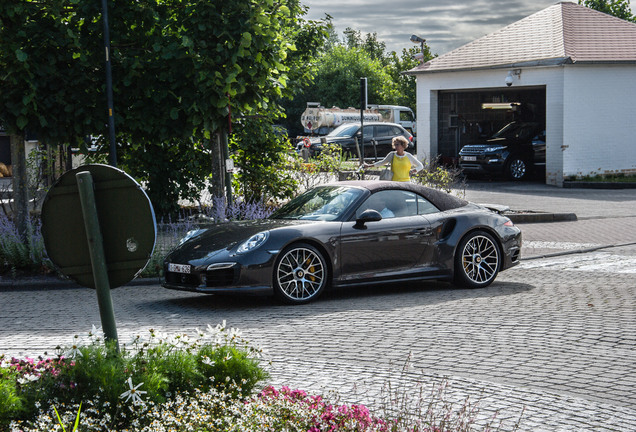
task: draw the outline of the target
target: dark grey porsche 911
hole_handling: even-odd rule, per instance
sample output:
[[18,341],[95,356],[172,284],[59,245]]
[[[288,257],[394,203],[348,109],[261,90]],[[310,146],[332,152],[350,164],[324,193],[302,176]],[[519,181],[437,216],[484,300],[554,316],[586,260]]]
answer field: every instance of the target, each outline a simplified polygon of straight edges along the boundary
[[284,302],[299,304],[314,300],[327,288],[432,279],[453,281],[456,285],[473,288],[485,287],[492,283],[499,272],[516,265],[520,260],[521,232],[508,218],[486,208],[465,201],[443,192],[411,183],[376,181],[347,181],[318,186],[300,195],[272,214],[268,219],[225,223],[198,230],[167,256],[164,265],[164,287],[204,293],[249,292],[272,293]]

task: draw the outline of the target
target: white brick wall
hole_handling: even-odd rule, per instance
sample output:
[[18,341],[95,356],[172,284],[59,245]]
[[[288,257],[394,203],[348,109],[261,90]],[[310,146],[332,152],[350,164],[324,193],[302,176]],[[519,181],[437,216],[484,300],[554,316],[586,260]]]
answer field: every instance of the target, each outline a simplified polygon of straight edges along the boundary
[[564,130],[563,173],[565,177],[622,172],[636,172],[636,65],[570,65],[565,68],[564,91]]

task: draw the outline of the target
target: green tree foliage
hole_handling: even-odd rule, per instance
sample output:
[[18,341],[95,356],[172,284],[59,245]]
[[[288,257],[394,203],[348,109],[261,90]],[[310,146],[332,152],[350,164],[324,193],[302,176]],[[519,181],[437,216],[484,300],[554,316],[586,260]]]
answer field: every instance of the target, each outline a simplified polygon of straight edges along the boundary
[[[96,111],[99,94],[97,52],[92,54],[86,48],[75,19],[71,3],[63,0],[51,0],[43,3],[24,0],[0,2],[0,68],[2,76],[0,80],[0,119],[10,133],[23,136],[25,130],[35,133],[42,141],[75,143],[89,131],[99,130],[103,121]],[[103,55],[103,47],[98,53]]]
[[360,48],[348,48],[344,46],[337,46],[325,54],[318,60],[318,70],[313,84],[305,92],[305,99],[311,101],[320,101],[324,106],[359,107],[360,103],[360,77],[368,77],[368,103],[384,103],[384,101],[397,99],[398,94],[396,85],[380,60],[372,58],[367,52]]
[[[379,40],[376,33],[362,35],[360,31],[349,28],[345,29],[342,41],[330,26],[328,36],[324,44],[324,50],[317,59],[314,80],[295,96],[293,100],[284,104],[288,114],[285,124],[292,136],[301,135],[300,117],[308,102],[319,102],[324,106],[359,107],[360,101],[359,79],[366,76],[368,80],[368,101],[372,104],[389,104],[409,106],[414,110],[416,102],[415,78],[401,73],[415,67],[420,62],[412,56],[421,52],[420,47],[404,48],[401,54],[394,52],[386,52],[386,44]],[[428,46],[424,44],[424,62],[434,58]]]
[[[289,81],[302,83],[309,79],[308,71],[298,67],[312,54],[309,50],[296,54],[295,41],[309,47],[322,34],[319,24],[305,30],[301,16],[306,12],[298,0],[266,1],[252,0],[199,1],[195,0],[108,0],[116,130],[122,165],[147,182],[152,200],[187,196],[193,179],[203,180],[210,172],[207,142],[219,127],[226,124],[229,110],[249,114],[266,110],[276,113],[277,101],[293,91]],[[0,68],[3,78],[0,82],[0,119],[12,133],[32,132],[48,144],[81,143],[85,136],[107,135],[103,64],[104,56],[100,2],[90,0],[0,1]]]
[[589,8],[632,22],[636,22],[636,16],[632,15],[632,13],[629,0],[579,0],[578,4],[583,5]]
[[286,160],[291,150],[287,135],[280,129],[273,126],[270,118],[266,117],[246,118],[240,120],[240,133],[233,134],[230,144],[237,170],[235,188],[248,202],[267,202],[273,199],[290,198],[297,192],[296,183],[290,172],[285,170],[287,164]]

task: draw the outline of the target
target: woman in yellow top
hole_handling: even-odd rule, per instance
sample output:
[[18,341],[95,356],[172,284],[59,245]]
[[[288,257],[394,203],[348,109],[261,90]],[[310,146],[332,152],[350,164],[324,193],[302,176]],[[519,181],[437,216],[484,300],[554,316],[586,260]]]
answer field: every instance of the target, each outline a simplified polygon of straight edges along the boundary
[[393,138],[392,145],[395,150],[389,153],[384,159],[373,164],[366,164],[362,165],[366,168],[371,167],[376,167],[390,164],[393,175],[392,180],[405,182],[410,181],[410,175],[418,172],[423,169],[423,164],[411,154],[404,151],[409,146],[409,142],[404,136],[398,136]]

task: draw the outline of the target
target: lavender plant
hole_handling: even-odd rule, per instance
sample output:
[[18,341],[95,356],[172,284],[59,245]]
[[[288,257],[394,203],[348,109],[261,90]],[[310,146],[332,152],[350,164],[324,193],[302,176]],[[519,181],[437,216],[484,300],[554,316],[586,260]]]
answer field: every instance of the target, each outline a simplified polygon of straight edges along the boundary
[[18,231],[16,226],[10,218],[4,214],[0,214],[0,273],[9,271],[15,276],[17,272],[21,270],[30,271],[48,271],[51,267],[50,262],[47,258],[41,233],[41,224],[39,219],[31,220],[26,236],[28,241],[24,242]]

